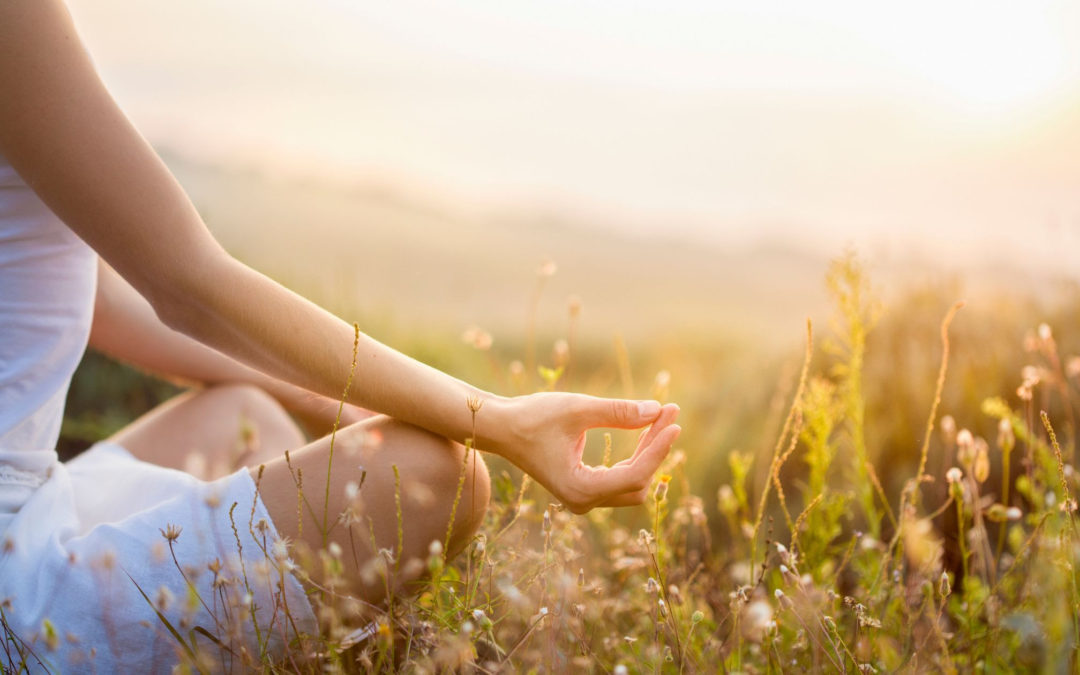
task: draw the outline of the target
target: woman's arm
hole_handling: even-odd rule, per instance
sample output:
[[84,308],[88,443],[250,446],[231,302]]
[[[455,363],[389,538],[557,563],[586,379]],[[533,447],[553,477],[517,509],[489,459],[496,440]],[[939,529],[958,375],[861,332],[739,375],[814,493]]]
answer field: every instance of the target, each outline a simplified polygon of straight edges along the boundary
[[[112,357],[180,384],[212,385],[230,383],[244,383],[256,385],[271,395],[293,414],[316,436],[328,433],[337,418],[339,408],[338,401],[272,378],[169,328],[161,322],[148,302],[103,261],[99,265],[97,289],[90,343],[91,347]],[[371,414],[347,404],[342,410],[341,424],[349,424],[363,419]]]
[[[353,327],[230,257],[211,236],[179,184],[109,96],[80,43],[67,10],[59,0],[3,0],[0,11],[0,152],[59,217],[143,295],[165,324],[267,375],[325,396],[337,397],[349,375],[354,336]],[[460,441],[471,434],[472,418],[465,401],[475,398],[484,404],[477,420],[478,447],[506,456],[573,508],[581,510],[643,490],[678,432],[678,426],[667,424],[633,459],[606,470],[584,468],[579,459],[585,429],[598,426],[641,427],[658,419],[659,405],[562,395],[506,399],[489,394],[409,358],[360,333],[357,367],[349,401]]]

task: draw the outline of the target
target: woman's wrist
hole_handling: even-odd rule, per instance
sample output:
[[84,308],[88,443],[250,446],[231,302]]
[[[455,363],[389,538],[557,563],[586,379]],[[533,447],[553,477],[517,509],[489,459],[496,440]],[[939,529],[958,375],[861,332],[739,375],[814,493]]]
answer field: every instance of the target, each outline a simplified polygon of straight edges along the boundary
[[493,453],[514,462],[514,450],[520,448],[522,435],[520,431],[520,420],[517,402],[520,397],[508,397],[485,393],[477,398],[471,400],[469,409],[472,414],[474,406],[474,427],[466,434],[466,438],[474,438],[474,446],[481,451]]

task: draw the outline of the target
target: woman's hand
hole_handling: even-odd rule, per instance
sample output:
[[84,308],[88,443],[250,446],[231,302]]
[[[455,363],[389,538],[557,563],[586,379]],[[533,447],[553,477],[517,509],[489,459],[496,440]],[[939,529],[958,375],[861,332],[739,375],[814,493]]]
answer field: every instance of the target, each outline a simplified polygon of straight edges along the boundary
[[[682,430],[674,422],[680,410],[674,403],[663,406],[654,401],[632,401],[600,398],[570,393],[542,393],[497,402],[488,416],[482,408],[477,414],[477,430],[482,450],[490,450],[506,458],[534,478],[574,513],[584,513],[597,506],[625,506],[643,504],[653,475]],[[600,427],[630,429],[640,428],[651,425],[642,435],[633,456],[610,467],[585,465],[582,460],[587,430]],[[485,428],[486,423],[497,424],[497,429]]]

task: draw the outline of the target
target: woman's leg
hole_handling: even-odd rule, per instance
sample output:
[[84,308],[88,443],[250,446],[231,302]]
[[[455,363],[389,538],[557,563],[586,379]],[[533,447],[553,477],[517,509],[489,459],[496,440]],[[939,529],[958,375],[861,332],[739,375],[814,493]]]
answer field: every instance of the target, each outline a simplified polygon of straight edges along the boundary
[[198,477],[209,480],[225,475],[244,465],[254,465],[283,455],[285,450],[297,448],[305,443],[304,436],[288,414],[278,402],[261,389],[250,385],[233,384],[186,392],[158,406],[109,438],[143,461],[191,472]]
[[[423,575],[432,541],[444,543],[462,471],[464,478],[447,555],[453,556],[469,542],[481,523],[489,501],[490,485],[486,466],[476,452],[466,452],[463,446],[418,428],[383,416],[378,416],[340,430],[336,437],[329,484],[329,500],[327,504],[327,473],[330,462],[330,438],[324,438],[290,454],[291,469],[283,457],[267,463],[260,479],[260,495],[280,534],[315,550],[323,548],[324,504],[329,541],[339,545],[346,576],[364,601],[377,605],[386,595],[386,582],[375,562],[378,549],[386,549],[395,559],[388,564],[392,592]],[[303,496],[307,503],[298,513],[297,475],[302,475]],[[398,550],[397,495],[400,499],[402,550]],[[259,467],[251,467],[253,477],[259,478]]]

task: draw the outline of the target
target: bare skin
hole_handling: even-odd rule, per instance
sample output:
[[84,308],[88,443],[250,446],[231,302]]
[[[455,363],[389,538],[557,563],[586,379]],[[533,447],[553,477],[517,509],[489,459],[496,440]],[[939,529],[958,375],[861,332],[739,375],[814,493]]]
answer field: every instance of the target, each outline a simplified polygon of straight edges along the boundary
[[[205,382],[255,383],[279,400],[322,403],[336,399],[349,376],[355,336],[353,327],[232,258],[213,239],[179,184],[119,109],[98,78],[60,0],[4,0],[0,12],[0,152],[56,214],[106,261],[146,301],[124,300],[95,317],[96,345],[150,369]],[[407,479],[432,489],[430,530],[410,535],[404,557],[415,555],[449,519],[447,489],[456,480],[460,445],[473,432],[469,399],[482,406],[477,417],[477,446],[517,464],[577,514],[595,507],[641,504],[653,475],[679,433],[676,408],[651,401],[608,400],[578,394],[552,393],[510,398],[486,392],[407,357],[360,332],[357,339],[358,361],[349,404],[389,415],[348,427],[344,436],[362,436],[374,426],[382,431],[383,443],[363,457],[369,473],[365,482],[364,511],[376,517],[376,543],[384,541],[393,483],[387,468],[395,464]],[[633,456],[610,467],[588,467],[581,462],[586,430],[598,427],[634,429],[650,426]],[[312,528],[295,526],[295,485],[283,461],[270,461],[263,474],[264,502],[284,535],[309,540]],[[360,480],[358,464],[336,463],[330,474],[331,512],[343,507],[346,484]],[[297,452],[295,458],[325,480],[329,445],[324,438]],[[477,467],[476,502],[464,511],[463,531],[469,531],[486,501],[486,474]],[[123,338],[127,320],[162,338],[135,344]],[[165,434],[182,426],[177,411],[161,414],[153,430]],[[359,574],[373,552],[361,550],[353,573]],[[409,502],[405,508],[422,510],[423,504]]]

